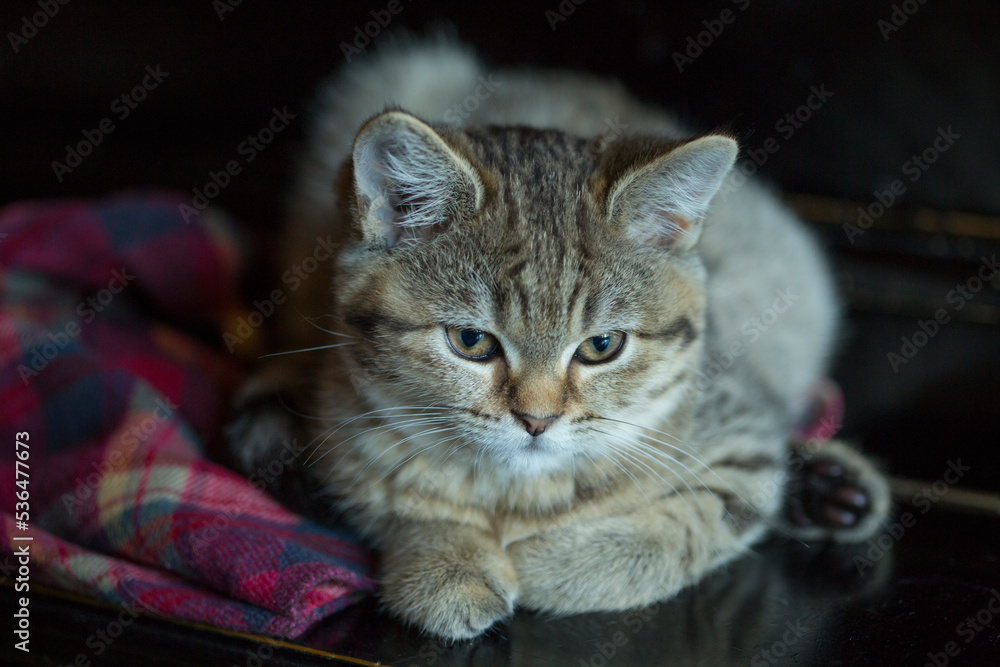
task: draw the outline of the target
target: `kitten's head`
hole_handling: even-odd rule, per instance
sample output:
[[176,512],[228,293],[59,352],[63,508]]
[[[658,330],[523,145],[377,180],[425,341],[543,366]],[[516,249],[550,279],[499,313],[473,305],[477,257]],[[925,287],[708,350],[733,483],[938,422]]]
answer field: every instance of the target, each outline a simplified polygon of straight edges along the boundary
[[438,439],[526,475],[566,467],[578,455],[597,459],[630,439],[625,422],[652,424],[673,409],[690,384],[701,348],[705,308],[704,269],[693,248],[709,203],[738,151],[734,140],[716,135],[682,143],[648,139],[622,139],[597,151],[597,144],[556,132],[522,128],[434,128],[403,112],[390,110],[363,125],[355,140],[350,195],[355,238],[341,255],[336,288],[338,315],[359,342],[338,349],[359,390],[376,410],[406,405],[444,407],[431,429],[414,422],[408,431],[427,445]]

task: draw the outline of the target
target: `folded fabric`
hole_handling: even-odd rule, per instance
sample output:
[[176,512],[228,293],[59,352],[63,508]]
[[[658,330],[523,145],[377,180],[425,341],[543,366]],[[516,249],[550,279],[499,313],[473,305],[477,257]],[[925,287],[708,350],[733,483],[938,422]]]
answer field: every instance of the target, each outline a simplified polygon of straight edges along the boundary
[[[241,376],[236,361],[190,334],[211,332],[221,341],[221,319],[240,308],[235,285],[242,253],[228,219],[210,209],[186,222],[180,212],[182,196],[145,191],[96,202],[69,201],[17,203],[0,210],[0,437],[4,444],[0,465],[0,503],[4,530],[0,551],[30,554],[30,579],[132,608],[235,630],[293,637],[371,589],[368,552],[348,533],[313,523],[287,510],[265,493],[263,480],[249,481],[206,458],[205,445],[218,442],[230,395]],[[267,470],[278,475],[300,452],[292,447]]]

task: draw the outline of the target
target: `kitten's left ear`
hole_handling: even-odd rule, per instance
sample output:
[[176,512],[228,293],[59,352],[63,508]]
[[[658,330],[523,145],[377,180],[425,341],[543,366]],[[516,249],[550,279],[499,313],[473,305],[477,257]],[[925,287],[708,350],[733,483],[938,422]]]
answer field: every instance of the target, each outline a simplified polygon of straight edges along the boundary
[[410,114],[399,111],[387,111],[370,120],[358,131],[353,148],[353,170],[361,229],[366,240],[391,247],[403,239],[427,238],[440,231],[448,224],[473,217],[480,206],[483,196],[482,182],[473,166],[449,146],[433,128]]
[[738,144],[732,139],[718,134],[690,141],[625,174],[612,187],[606,201],[611,220],[624,225],[628,234],[641,241],[683,250],[693,247],[700,235],[701,223],[710,203],[733,164],[738,152]]

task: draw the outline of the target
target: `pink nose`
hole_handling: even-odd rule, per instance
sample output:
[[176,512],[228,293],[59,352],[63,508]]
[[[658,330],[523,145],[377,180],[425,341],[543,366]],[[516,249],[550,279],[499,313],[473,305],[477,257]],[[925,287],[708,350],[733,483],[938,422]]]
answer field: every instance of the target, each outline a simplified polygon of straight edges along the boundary
[[539,417],[523,413],[513,412],[512,414],[524,425],[528,433],[533,436],[537,436],[543,433],[549,425],[550,425],[561,415],[554,415],[543,417]]

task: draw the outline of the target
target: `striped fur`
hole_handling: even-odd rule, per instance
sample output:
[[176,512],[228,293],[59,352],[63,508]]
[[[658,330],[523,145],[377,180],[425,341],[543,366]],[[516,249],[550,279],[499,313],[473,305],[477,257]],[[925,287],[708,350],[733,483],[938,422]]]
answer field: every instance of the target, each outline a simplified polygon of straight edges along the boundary
[[[474,637],[518,606],[559,613],[634,607],[667,597],[751,547],[775,521],[782,500],[789,425],[800,416],[805,391],[824,371],[834,334],[836,308],[828,273],[817,248],[789,213],[752,182],[709,205],[735,155],[735,143],[723,136],[692,140],[665,115],[635,102],[614,85],[569,74],[497,72],[495,90],[462,125],[442,122],[447,111],[472,93],[487,74],[469,53],[448,44],[422,44],[387,53],[349,70],[326,89],[292,203],[288,264],[308,255],[317,235],[331,236],[340,254],[298,291],[283,328],[285,349],[339,345],[327,350],[278,358],[244,396],[311,386],[302,399],[312,443],[308,466],[350,521],[383,551],[382,598],[391,612],[427,631],[452,639]],[[710,364],[741,338],[741,327],[774,303],[776,290],[794,288],[796,302],[720,374]],[[448,344],[445,327],[473,328],[496,335],[502,352],[487,361],[464,360]],[[589,365],[573,357],[577,346],[606,331],[624,331],[622,351],[608,363]],[[273,431],[261,426],[239,446],[266,452]],[[517,415],[556,417],[541,435],[532,436]],[[597,139],[606,118],[616,118],[628,128],[620,137]]]

